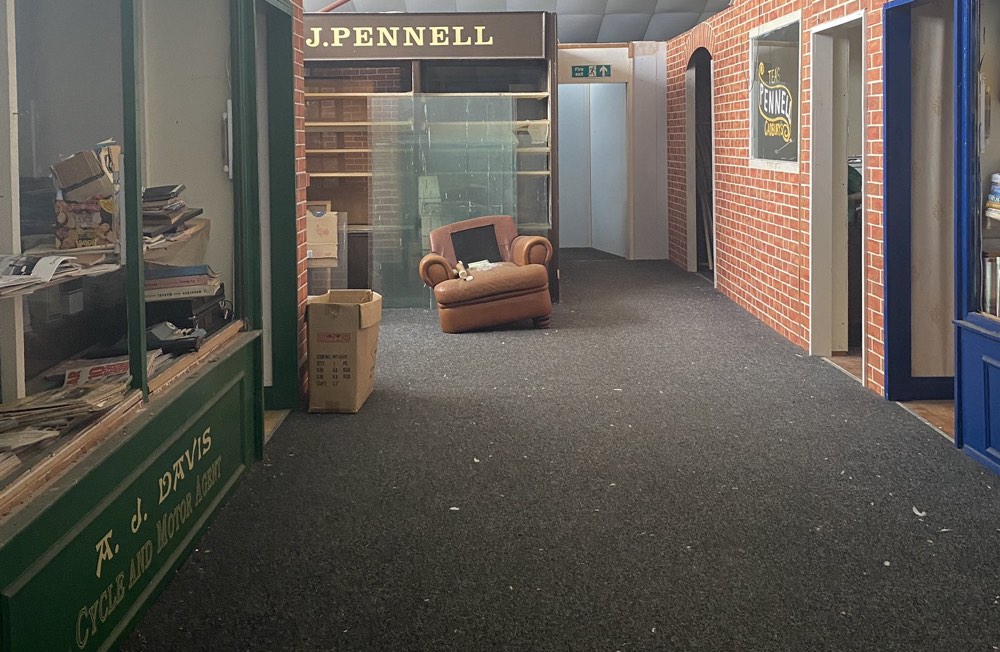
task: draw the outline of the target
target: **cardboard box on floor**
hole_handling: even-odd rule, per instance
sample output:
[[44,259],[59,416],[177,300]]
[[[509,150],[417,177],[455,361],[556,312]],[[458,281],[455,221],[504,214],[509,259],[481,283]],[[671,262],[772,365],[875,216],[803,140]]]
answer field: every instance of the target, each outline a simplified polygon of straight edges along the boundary
[[358,412],[373,389],[382,301],[381,295],[370,290],[330,290],[326,294],[309,298],[307,302],[309,398],[308,406],[309,412]]

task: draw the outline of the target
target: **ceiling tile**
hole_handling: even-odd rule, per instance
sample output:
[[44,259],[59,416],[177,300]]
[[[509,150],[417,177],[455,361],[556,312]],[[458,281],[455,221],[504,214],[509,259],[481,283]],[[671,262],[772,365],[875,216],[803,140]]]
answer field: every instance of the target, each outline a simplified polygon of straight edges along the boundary
[[[316,12],[332,4],[333,0],[304,0],[303,8],[305,12]],[[345,6],[341,9],[337,9],[340,11],[354,11],[353,2],[346,3],[351,7]]]
[[656,13],[704,13],[705,7],[707,0],[658,0],[655,10]]
[[645,40],[658,41],[664,41],[669,40],[697,25],[701,16],[701,13],[661,13],[653,15],[645,35]]
[[614,13],[637,14],[652,14],[656,4],[656,0],[608,0],[606,13],[610,14]]
[[555,11],[556,7],[556,0],[507,0],[508,11]]
[[506,8],[506,0],[456,0],[456,10],[462,12],[503,12]]
[[650,14],[607,14],[602,22],[597,41],[604,43],[626,42],[630,40],[642,40],[650,20]]
[[709,12],[713,11],[717,12],[727,8],[731,5],[731,0],[707,0],[705,10]]
[[599,14],[588,15],[571,14],[558,16],[558,39],[560,43],[592,43],[596,41],[601,25],[603,16]]
[[406,9],[404,0],[353,0],[356,11],[364,13],[371,12],[380,12],[397,11],[402,12]]
[[455,0],[405,0],[406,11],[411,13],[422,12],[456,12],[456,4]]
[[573,14],[604,14],[608,0],[557,0],[556,8],[561,20],[563,16]]

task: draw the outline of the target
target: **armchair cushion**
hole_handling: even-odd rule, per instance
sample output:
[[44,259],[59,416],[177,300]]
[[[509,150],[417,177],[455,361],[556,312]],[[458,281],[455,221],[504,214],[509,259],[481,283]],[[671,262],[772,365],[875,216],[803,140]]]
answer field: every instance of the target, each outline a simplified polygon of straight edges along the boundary
[[518,296],[543,290],[547,291],[548,277],[546,268],[540,265],[529,265],[520,267],[512,263],[502,263],[501,265],[487,271],[472,271],[473,281],[454,279],[442,282],[434,286],[435,299],[440,307],[474,303],[484,300],[492,301],[502,297]]

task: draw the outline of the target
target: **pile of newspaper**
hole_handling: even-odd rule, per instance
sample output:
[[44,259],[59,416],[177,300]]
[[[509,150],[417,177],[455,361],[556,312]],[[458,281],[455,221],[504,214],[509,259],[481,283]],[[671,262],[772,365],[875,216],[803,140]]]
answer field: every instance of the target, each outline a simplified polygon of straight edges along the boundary
[[118,269],[119,265],[115,263],[103,263],[103,258],[95,264],[90,264],[94,259],[92,255],[79,257],[62,255],[18,254],[0,254],[0,296],[4,296],[29,292],[40,286],[66,278],[100,274]]
[[[66,386],[34,394],[13,402],[0,404],[0,457],[0,468],[7,464],[7,473],[11,472],[25,456],[39,452],[60,437],[87,423],[95,415],[119,403],[129,388],[129,378],[105,382]],[[10,459],[12,453],[15,457]]]

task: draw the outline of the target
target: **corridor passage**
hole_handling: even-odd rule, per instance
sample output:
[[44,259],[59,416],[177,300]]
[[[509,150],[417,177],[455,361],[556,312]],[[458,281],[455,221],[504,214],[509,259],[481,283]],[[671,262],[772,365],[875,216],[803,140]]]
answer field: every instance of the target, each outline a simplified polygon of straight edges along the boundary
[[822,360],[810,358],[714,290],[707,281],[661,262],[630,262],[576,256],[562,262],[562,297],[548,332],[522,328],[460,335],[442,335],[432,310],[386,310],[383,320],[375,391],[359,415],[290,415],[188,559],[124,646],[128,650],[708,650],[995,650],[1000,643],[1000,480],[906,411],[876,396]]

